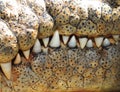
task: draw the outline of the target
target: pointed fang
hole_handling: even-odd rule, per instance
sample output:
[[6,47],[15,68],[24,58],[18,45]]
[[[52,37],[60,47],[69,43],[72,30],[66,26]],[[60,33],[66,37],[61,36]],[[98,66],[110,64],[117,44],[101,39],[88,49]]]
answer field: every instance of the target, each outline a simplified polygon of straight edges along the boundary
[[8,63],[1,63],[1,67],[3,72],[7,78],[7,79],[11,79],[11,62],[6,62]]

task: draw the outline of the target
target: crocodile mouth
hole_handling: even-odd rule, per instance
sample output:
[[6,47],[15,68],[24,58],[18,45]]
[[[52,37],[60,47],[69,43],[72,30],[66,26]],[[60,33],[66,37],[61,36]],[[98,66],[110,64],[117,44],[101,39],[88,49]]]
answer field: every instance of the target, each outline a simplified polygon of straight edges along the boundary
[[6,1],[0,0],[0,92],[72,92],[70,91],[77,92],[114,92],[120,91],[120,1],[118,0],[55,0],[4,0]]

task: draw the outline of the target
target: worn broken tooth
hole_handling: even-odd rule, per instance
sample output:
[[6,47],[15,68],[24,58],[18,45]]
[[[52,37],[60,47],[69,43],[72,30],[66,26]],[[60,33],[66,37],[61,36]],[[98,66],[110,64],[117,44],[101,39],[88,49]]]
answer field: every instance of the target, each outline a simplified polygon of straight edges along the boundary
[[11,79],[11,62],[6,62],[8,63],[1,63],[1,68],[3,72],[7,78],[7,79]]
[[77,42],[75,36],[73,35],[68,43],[68,46],[71,47],[76,47]]
[[109,46],[110,44],[110,43],[109,39],[105,38],[103,42],[103,46]]
[[47,54],[48,52],[48,48],[44,47],[42,47],[42,52]]
[[86,46],[90,48],[93,47],[93,43],[91,39],[89,39],[86,45]]
[[110,41],[110,44],[117,44],[117,42],[112,38],[107,39]]
[[59,47],[60,45],[60,41],[59,32],[57,31],[56,30],[50,42],[50,46],[53,47]]
[[41,45],[39,40],[37,39],[33,47],[33,51],[34,53],[38,53],[41,52]]
[[120,36],[118,35],[112,35],[115,41],[118,41],[120,38],[119,39]]
[[79,38],[79,41],[81,49],[83,49],[85,46],[88,40],[87,38]]
[[19,53],[18,53],[14,61],[14,64],[19,64],[21,61],[21,57]]
[[25,50],[27,51],[23,51],[23,53],[26,59],[29,59],[30,51],[31,50]]
[[45,47],[47,47],[49,42],[49,36],[48,38],[44,38],[42,39]]
[[67,44],[68,40],[69,40],[69,36],[62,36],[62,37],[64,44]]
[[96,46],[99,47],[100,47],[103,41],[103,38],[105,37],[96,37],[95,40]]

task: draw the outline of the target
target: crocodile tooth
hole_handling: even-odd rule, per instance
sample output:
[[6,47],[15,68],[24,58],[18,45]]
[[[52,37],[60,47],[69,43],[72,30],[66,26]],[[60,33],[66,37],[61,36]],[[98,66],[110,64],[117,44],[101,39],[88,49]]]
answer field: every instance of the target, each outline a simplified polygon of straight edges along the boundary
[[19,64],[21,62],[21,58],[19,53],[18,53],[14,61],[14,64]]
[[87,38],[79,38],[79,41],[81,49],[83,49],[85,46],[88,40]]
[[115,41],[118,41],[119,39],[119,35],[112,35]]
[[76,47],[76,43],[77,44],[75,36],[72,36],[69,42],[68,41],[68,46],[71,47]]
[[106,37],[103,42],[103,46],[109,46],[110,44],[110,42]]
[[48,52],[48,48],[44,47],[42,47],[42,52],[46,53],[47,55]]
[[89,39],[86,45],[86,46],[90,48],[93,47],[93,43],[91,39]]
[[41,45],[38,39],[37,39],[33,47],[33,52],[37,53],[41,52]]
[[64,44],[68,44],[67,43],[69,39],[69,36],[62,36]]
[[23,51],[23,53],[26,59],[29,59],[30,51],[31,50],[25,50],[27,51]]
[[96,46],[99,47],[100,47],[103,41],[103,38],[105,37],[96,37],[95,40]]
[[47,47],[49,42],[49,38],[44,38],[42,39],[45,47]]
[[8,63],[1,63],[1,68],[3,72],[7,78],[7,79],[11,79],[11,62],[6,62]]
[[53,36],[50,42],[50,46],[53,47],[59,47],[60,45],[60,40],[59,33],[60,32],[56,31]]

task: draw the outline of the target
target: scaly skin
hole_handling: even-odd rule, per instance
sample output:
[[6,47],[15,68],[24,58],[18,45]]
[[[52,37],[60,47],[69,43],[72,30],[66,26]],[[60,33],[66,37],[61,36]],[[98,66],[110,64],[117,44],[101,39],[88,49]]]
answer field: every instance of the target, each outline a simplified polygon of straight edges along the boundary
[[[71,91],[76,92],[98,92],[115,91],[115,92],[120,90],[120,39],[117,40],[113,39],[112,35],[120,35],[120,1],[118,0],[57,0],[0,0],[0,64],[12,61],[13,62],[12,67],[12,74],[11,79],[7,79],[1,68],[0,73],[0,92],[67,92]],[[61,46],[57,48],[53,48],[50,46],[45,47],[41,39],[52,36],[57,29],[61,36],[70,36],[75,35],[77,40],[77,46],[73,48],[68,47],[60,38]],[[111,43],[111,46],[102,46],[98,48],[94,42],[93,48],[87,48],[81,49],[80,44],[78,41],[78,38],[83,37],[88,37],[89,39],[93,39],[96,37],[102,37],[108,37]],[[42,47],[42,51],[39,53],[33,52],[32,49],[35,43],[36,39],[40,39]],[[17,64],[18,65],[14,64],[15,56],[19,53],[21,57],[21,63]],[[22,52],[31,49],[29,58],[27,59],[24,57]]]

